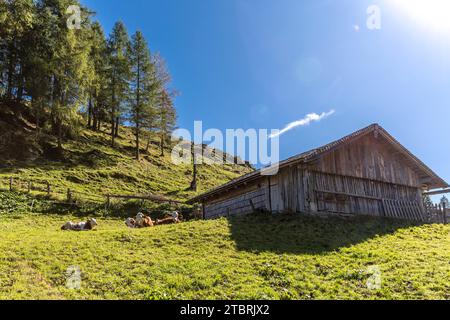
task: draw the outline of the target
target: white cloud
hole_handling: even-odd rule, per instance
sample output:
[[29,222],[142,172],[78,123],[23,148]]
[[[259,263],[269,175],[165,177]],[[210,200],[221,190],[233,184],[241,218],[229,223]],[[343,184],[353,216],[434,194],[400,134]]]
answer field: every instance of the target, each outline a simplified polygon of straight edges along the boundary
[[279,136],[297,127],[302,126],[308,125],[312,122],[316,122],[320,121],[325,118],[334,114],[336,110],[330,110],[332,111],[320,113],[320,115],[315,113],[307,114],[304,118],[290,123],[283,129],[276,133],[269,136],[271,139]]

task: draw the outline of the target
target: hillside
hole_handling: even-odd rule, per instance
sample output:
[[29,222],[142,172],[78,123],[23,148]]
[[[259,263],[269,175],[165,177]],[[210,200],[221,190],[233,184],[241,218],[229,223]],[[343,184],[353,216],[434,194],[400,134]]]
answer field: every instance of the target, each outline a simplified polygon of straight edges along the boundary
[[[33,143],[34,135],[33,126],[27,127],[24,120],[17,124],[5,121],[6,117],[2,115],[0,122],[3,128],[0,136],[4,137],[0,144],[2,151],[0,171],[0,188],[6,189],[9,185],[9,176],[14,178],[15,187],[25,188],[23,181],[32,180],[36,185],[48,181],[55,194],[64,195],[69,187],[73,191],[75,196],[86,198],[93,200],[99,200],[98,196],[109,194],[154,194],[163,195],[180,200],[184,200],[196,194],[186,190],[189,186],[192,179],[192,165],[176,165],[171,162],[170,148],[165,149],[165,156],[161,157],[157,137],[152,140],[146,152],[147,140],[142,141],[142,158],[139,162],[134,159],[134,136],[130,128],[121,127],[120,136],[116,141],[116,148],[111,148],[110,143],[109,130],[107,126],[102,127],[100,132],[84,129],[79,133],[76,138],[67,140],[63,145],[64,150],[61,154],[56,148],[56,141],[53,136],[45,135],[40,139],[40,143]],[[254,169],[246,165],[204,165],[198,167],[198,193],[210,189],[248,172]],[[5,157],[16,156],[16,160],[5,161]],[[14,119],[24,119],[21,117],[10,117]],[[17,159],[28,159],[24,162]]]
[[[142,230],[127,229],[121,219],[99,218],[99,229],[93,232],[75,233],[59,231],[60,226],[69,219],[80,220],[75,217],[40,213],[41,203],[35,204],[31,214],[32,198],[0,192],[0,299],[313,299],[450,299],[450,225],[419,225],[401,221],[386,221],[360,217],[351,219],[334,218],[324,219],[293,215],[239,217],[209,221],[197,221]],[[81,286],[79,290],[66,289],[66,271],[71,265],[81,269]],[[369,267],[380,268],[381,288],[371,290],[366,286],[370,276]]]

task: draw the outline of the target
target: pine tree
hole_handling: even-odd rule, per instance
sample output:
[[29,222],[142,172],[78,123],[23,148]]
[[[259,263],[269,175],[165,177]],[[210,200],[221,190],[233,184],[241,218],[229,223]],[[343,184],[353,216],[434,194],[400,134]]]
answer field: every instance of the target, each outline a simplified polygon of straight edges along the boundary
[[164,59],[158,54],[153,57],[153,63],[155,66],[157,83],[155,87],[156,93],[155,101],[156,115],[155,130],[159,133],[161,156],[164,156],[164,152],[165,144],[169,142],[172,133],[175,127],[177,115],[174,105],[174,99],[177,93],[175,92],[170,92],[167,88],[171,80],[171,77],[167,69]]
[[62,142],[65,129],[70,129],[78,125],[79,117],[77,112],[79,108],[85,101],[85,95],[87,91],[88,84],[85,76],[88,70],[88,63],[90,51],[89,40],[89,33],[85,31],[89,27],[85,24],[89,22],[87,10],[83,10],[84,18],[84,23],[81,30],[72,30],[67,27],[66,9],[75,2],[71,0],[42,0],[41,3],[47,19],[46,24],[50,27],[48,36],[49,52],[48,56],[49,66],[49,76],[51,89],[50,98],[51,117],[53,132],[57,135],[58,147],[62,150]]
[[154,114],[153,104],[155,93],[155,87],[157,83],[154,64],[152,64],[150,52],[146,41],[142,33],[139,30],[132,38],[131,51],[130,49],[131,74],[132,74],[130,86],[129,99],[130,97],[129,106],[130,121],[134,124],[135,128],[136,146],[136,159],[140,160],[140,133],[145,123],[150,123]]
[[197,161],[198,153],[198,149],[193,141],[191,144],[191,151],[192,165],[193,171],[192,180],[190,184],[189,190],[192,191],[196,192],[197,190],[197,173],[198,165]]
[[106,112],[105,108],[108,103],[106,91],[109,85],[108,74],[109,71],[107,46],[102,27],[98,22],[92,24],[90,31],[90,43],[89,64],[87,78],[89,79],[87,117],[88,115],[88,127],[93,128],[95,131],[98,127],[98,123],[102,117]]
[[108,44],[109,63],[110,65],[109,75],[110,81],[109,86],[110,102],[109,100],[110,108],[111,138],[112,147],[115,143],[115,137],[118,136],[118,129],[121,115],[125,106],[127,90],[131,74],[130,73],[130,62],[129,58],[130,42],[125,26],[122,22],[117,22],[114,27],[109,39]]
[[161,94],[160,102],[157,108],[157,129],[159,133],[160,139],[160,144],[161,156],[164,156],[164,152],[165,144],[169,142],[171,138],[171,135],[175,127],[176,123],[176,111],[173,104],[173,100],[171,95],[164,89]]
[[8,100],[15,98],[20,101],[24,94],[24,70],[25,56],[29,51],[29,44],[25,41],[27,33],[31,30],[33,23],[35,8],[32,0],[11,0],[7,1],[2,1],[0,7],[0,54],[1,82],[2,90]]

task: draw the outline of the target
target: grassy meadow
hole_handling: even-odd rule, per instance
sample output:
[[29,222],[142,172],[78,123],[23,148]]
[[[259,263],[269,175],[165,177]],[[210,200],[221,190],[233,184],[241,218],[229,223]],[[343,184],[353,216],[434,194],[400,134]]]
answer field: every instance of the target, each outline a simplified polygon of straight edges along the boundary
[[[44,205],[40,202],[34,202],[27,196],[0,192],[0,299],[314,299],[450,299],[450,225],[416,225],[401,221],[376,220],[368,218],[317,218],[295,215],[238,217],[208,221],[196,221],[142,230],[127,229],[122,220],[106,216],[98,216],[99,228],[92,232],[76,233],[60,231],[60,226],[68,220],[84,220],[80,217],[38,212]],[[66,271],[71,265],[81,269],[81,289],[68,289]],[[380,269],[381,288],[373,290],[368,289],[367,283],[371,276],[368,270],[372,265]]]

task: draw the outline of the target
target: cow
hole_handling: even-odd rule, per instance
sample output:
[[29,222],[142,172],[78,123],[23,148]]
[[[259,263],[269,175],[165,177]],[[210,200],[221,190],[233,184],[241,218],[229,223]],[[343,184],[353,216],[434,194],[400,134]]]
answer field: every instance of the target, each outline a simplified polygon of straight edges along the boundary
[[178,223],[171,217],[167,217],[169,218],[159,219],[157,219],[155,223],[157,225],[165,225]]
[[68,231],[89,231],[94,229],[98,225],[96,219],[91,218],[87,220],[89,221],[76,223],[70,222],[68,222],[61,227],[61,230]]
[[154,225],[154,223],[150,217],[146,216],[142,213],[138,213],[135,219],[135,227],[138,228],[142,228],[153,227]]
[[129,218],[125,221],[125,225],[130,228],[136,228],[136,223],[135,219],[131,218]]
[[180,223],[179,214],[177,211],[174,211],[169,214],[169,215],[162,219],[157,219],[155,223],[155,225],[163,225]]
[[179,223],[180,221],[179,217],[179,213],[176,211],[174,211],[170,213],[170,215],[175,222],[175,223]]

